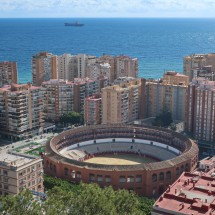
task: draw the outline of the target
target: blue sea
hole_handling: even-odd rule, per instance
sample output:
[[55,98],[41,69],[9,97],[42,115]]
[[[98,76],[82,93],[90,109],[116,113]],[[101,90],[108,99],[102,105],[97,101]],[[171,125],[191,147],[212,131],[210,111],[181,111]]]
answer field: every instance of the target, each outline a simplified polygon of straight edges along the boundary
[[66,53],[70,53],[74,54],[83,53],[99,56],[105,53],[111,55],[118,55],[122,54],[139,58],[139,76],[147,78],[160,78],[166,70],[175,70],[182,73],[183,61],[183,56],[195,53],[211,53],[215,52],[215,19],[172,19],[142,18],[138,19],[134,18],[111,19],[101,18],[78,19],[79,22],[86,25],[82,27],[65,27],[63,22],[75,22],[77,19],[65,18],[59,19],[0,19],[0,61],[18,61],[19,82],[24,83],[32,80],[31,73],[31,56],[41,51],[47,51],[59,55]]

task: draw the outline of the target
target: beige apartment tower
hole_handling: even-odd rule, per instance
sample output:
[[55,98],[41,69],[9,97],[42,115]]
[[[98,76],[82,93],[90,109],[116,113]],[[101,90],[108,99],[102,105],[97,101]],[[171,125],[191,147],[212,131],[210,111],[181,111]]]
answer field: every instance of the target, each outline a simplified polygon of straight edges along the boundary
[[186,116],[187,95],[188,85],[188,77],[174,72],[168,72],[164,74],[164,78],[158,81],[151,80],[146,82],[146,116],[149,117],[155,117],[160,114],[161,114],[163,110],[167,110],[171,112],[173,120],[177,120],[184,121]]
[[40,192],[44,192],[43,181],[43,168],[42,159],[39,157],[34,157],[26,154],[25,156],[15,153],[7,153],[3,154],[3,152],[0,157],[0,195],[6,195],[10,194],[14,195],[19,193],[20,191],[24,189],[28,189],[32,191]]
[[142,95],[143,94],[141,86],[142,82],[140,79],[136,79],[126,83],[121,83],[121,84],[108,87],[102,89],[102,124],[121,123],[123,123],[130,122],[139,118],[141,114],[142,109],[141,108],[142,99],[144,99]]
[[0,62],[0,87],[4,86],[5,85],[10,84],[12,83],[17,84],[18,78],[17,63],[15,62]]
[[9,85],[6,85],[0,89],[0,135],[4,136],[13,140],[25,139],[25,138],[37,135],[43,131],[43,112],[42,96],[41,91],[39,87],[32,86],[29,84],[13,84]]
[[32,77],[33,85],[36,86],[41,86],[42,82],[47,81],[51,79],[57,79],[58,77],[58,68],[57,64],[58,64],[57,56],[47,52],[42,52],[37,54],[32,57]]

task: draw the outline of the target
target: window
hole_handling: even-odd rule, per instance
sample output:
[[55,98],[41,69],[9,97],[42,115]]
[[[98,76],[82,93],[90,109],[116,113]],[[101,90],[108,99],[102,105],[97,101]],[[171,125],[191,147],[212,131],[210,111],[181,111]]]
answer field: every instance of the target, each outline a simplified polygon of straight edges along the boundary
[[171,179],[171,172],[169,170],[166,174],[166,179],[169,180]]
[[111,177],[109,176],[105,176],[105,181],[106,183],[110,183],[111,181]]
[[95,177],[94,174],[90,174],[89,177],[89,182],[94,182],[95,181]]
[[32,166],[31,169],[32,172],[35,171],[35,166]]
[[77,172],[77,178],[80,179],[82,178],[81,172]]
[[157,174],[153,174],[152,177],[152,182],[157,182]]
[[9,179],[6,177],[4,177],[4,182],[8,182]]
[[162,171],[159,175],[159,181],[163,181],[164,179],[164,173]]
[[8,172],[5,170],[3,170],[3,175],[6,176],[8,175]]
[[69,173],[68,168],[64,168],[64,172],[65,176],[68,176],[68,171]]
[[176,176],[179,176],[180,175],[179,168],[178,166],[176,169]]
[[127,182],[130,183],[134,182],[134,177],[132,176],[128,176],[127,178]]
[[74,178],[76,177],[75,171],[73,169],[71,172],[71,177]]
[[121,183],[125,183],[126,181],[126,180],[125,176],[120,176],[119,181]]
[[4,189],[8,190],[9,188],[9,186],[8,185],[4,185]]
[[49,168],[49,161],[47,161],[46,164],[47,168]]
[[181,168],[181,174],[184,170],[184,165],[182,165]]
[[103,178],[102,175],[97,175],[97,181],[99,182],[103,182]]
[[141,183],[142,181],[142,176],[141,175],[137,175],[136,178],[136,183]]
[[188,163],[186,163],[185,167],[185,171],[188,171],[189,167]]

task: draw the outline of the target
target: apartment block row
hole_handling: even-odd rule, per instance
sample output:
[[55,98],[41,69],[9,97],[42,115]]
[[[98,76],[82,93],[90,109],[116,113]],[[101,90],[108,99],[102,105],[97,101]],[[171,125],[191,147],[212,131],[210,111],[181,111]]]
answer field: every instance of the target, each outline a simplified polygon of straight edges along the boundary
[[74,111],[77,112],[84,112],[84,105],[85,99],[96,94],[100,93],[101,89],[108,86],[109,82],[107,78],[99,79],[93,79],[85,78],[81,79],[76,77],[73,82],[69,81],[60,80],[54,79],[42,83],[41,89],[43,96],[43,105],[45,116],[45,118],[51,120],[58,121],[63,114]]
[[131,58],[127,56],[109,56],[103,55],[102,57],[98,57],[84,54],[73,55],[69,54],[65,54],[58,56],[51,53],[46,52],[42,52],[37,54],[32,57],[32,69],[33,85],[40,86],[44,81],[48,81],[51,79],[61,79],[65,80],[72,81],[76,78],[84,78],[99,79],[105,77],[112,83],[115,79],[121,76],[129,76],[137,78],[138,74],[138,62],[137,58]]

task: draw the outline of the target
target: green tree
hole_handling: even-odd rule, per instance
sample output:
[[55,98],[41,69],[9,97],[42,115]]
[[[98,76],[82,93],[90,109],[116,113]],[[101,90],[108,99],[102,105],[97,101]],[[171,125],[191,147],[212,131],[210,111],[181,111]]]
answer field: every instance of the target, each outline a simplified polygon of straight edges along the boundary
[[71,124],[75,125],[76,124],[80,125],[84,124],[84,117],[82,113],[73,112],[69,112],[64,114],[60,117],[60,122],[65,125]]
[[23,190],[20,194],[15,196],[13,195],[0,196],[0,200],[1,204],[0,211],[2,215],[29,215],[29,214],[33,215],[37,215],[42,214],[41,206],[40,206],[39,202],[34,199],[33,196],[30,191],[26,190]]
[[155,126],[163,127],[167,127],[173,122],[171,112],[166,109],[165,108],[162,112],[162,113],[157,116],[156,117],[153,124]]

